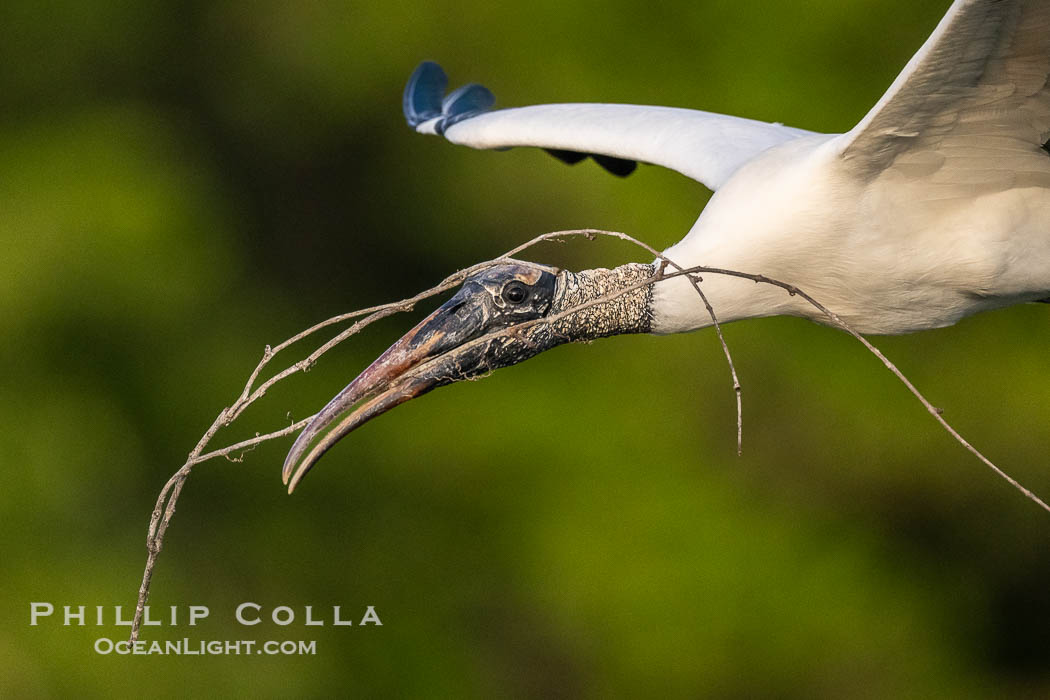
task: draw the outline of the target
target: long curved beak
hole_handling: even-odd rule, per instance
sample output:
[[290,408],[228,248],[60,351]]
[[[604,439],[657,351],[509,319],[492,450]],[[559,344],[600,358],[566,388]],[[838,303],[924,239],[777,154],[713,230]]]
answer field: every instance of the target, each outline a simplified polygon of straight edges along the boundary
[[[415,327],[388,349],[326,405],[298,436],[284,462],[282,476],[290,494],[325,452],[341,439],[366,422],[399,405],[438,387],[470,376],[470,367],[459,362],[441,363],[437,371],[412,372],[426,361],[448,353],[480,333],[485,326],[485,310],[477,303],[466,300],[464,289]],[[362,401],[361,405],[351,412],[347,413]]]

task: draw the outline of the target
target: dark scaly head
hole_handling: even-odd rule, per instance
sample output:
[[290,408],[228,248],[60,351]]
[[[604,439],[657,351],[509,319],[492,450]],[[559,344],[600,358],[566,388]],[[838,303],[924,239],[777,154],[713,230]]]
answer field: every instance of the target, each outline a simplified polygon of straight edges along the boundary
[[[397,341],[326,405],[299,435],[284,463],[283,478],[291,494],[301,479],[327,450],[360,425],[392,408],[441,386],[474,377],[521,362],[562,343],[591,340],[616,334],[649,332],[651,320],[651,284],[640,284],[653,276],[653,265],[630,264],[611,269],[596,269],[575,273],[528,262],[510,261],[487,268],[466,279],[454,296]],[[642,285],[613,299],[566,314],[562,312],[614,292],[639,284]]]

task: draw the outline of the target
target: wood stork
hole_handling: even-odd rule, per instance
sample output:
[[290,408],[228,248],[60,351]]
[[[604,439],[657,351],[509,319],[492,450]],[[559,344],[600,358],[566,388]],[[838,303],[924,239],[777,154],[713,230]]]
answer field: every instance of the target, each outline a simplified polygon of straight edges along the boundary
[[[487,89],[474,83],[445,94],[447,76],[434,62],[420,64],[405,88],[403,108],[408,122],[416,131],[475,148],[541,147],[570,164],[589,156],[616,175],[628,175],[639,161],[670,167],[715,191],[686,238],[663,253],[680,266],[706,265],[764,274],[799,286],[861,333],[896,334],[946,326],[976,312],[1050,298],[1050,0],[956,0],[929,38],[869,113],[845,134],[820,134],[776,124],[679,108],[609,104],[555,104],[489,111],[495,99]],[[364,422],[430,389],[522,361],[559,344],[625,333],[678,333],[705,327],[713,321],[684,277],[660,281],[551,323],[533,323],[517,334],[480,345],[467,342],[494,331],[542,318],[651,276],[655,267],[646,263],[576,273],[517,261],[491,268],[467,279],[455,296],[404,336],[333,399],[301,433],[285,460],[283,475],[290,491],[328,448]],[[721,321],[785,314],[826,320],[813,306],[772,287],[730,277],[707,276],[703,288]]]

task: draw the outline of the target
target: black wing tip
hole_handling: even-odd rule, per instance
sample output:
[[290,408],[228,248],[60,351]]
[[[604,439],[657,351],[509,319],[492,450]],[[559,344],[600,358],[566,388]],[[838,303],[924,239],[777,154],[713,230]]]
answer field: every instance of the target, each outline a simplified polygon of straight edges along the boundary
[[609,173],[619,177],[626,177],[634,172],[637,167],[637,161],[599,154],[591,154],[591,158]]
[[574,165],[588,157],[588,153],[561,149],[546,148],[545,151],[549,154],[565,164]]
[[559,149],[549,149],[545,151],[565,164],[574,165],[589,157],[609,173],[619,177],[625,177],[634,172],[638,165],[637,161],[599,154]]
[[409,78],[403,94],[403,112],[408,125],[414,128],[427,121],[439,118],[434,130],[441,135],[451,125],[485,112],[492,108],[495,102],[494,94],[483,86],[475,83],[464,85],[445,95],[448,79],[442,67],[435,62],[427,60],[420,63]]

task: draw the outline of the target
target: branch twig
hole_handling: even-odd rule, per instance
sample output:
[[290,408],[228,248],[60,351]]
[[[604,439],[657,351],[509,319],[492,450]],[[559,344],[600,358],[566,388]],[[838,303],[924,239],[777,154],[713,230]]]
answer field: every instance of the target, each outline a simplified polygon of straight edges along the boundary
[[[474,273],[502,262],[543,241],[559,241],[571,237],[584,237],[593,241],[599,236],[617,238],[641,247],[662,262],[654,276],[551,316],[516,326],[513,331],[538,323],[549,323],[589,307],[610,301],[638,288],[684,275],[697,293],[711,318],[731,372],[737,412],[737,454],[742,448],[742,392],[736,369],[714,310],[701,288],[699,274],[715,274],[736,277],[779,287],[791,295],[800,297],[861,343],[892,372],[956,441],[1030,500],[1050,513],[1050,506],[993,463],[960,435],[902,372],[879,350],[832,311],[795,286],[763,275],[703,266],[683,268],[648,245],[625,233],[590,229],[578,229],[542,234],[496,258],[454,273],[437,285],[410,298],[329,318],[272,347],[267,346],[236,401],[222,410],[180,467],[162,487],[151,516],[147,539],[148,556],[139,591],[130,637],[134,642],[139,635],[156,562],[185,481],[197,464],[252,448],[260,443],[289,435],[303,428],[314,416],[296,421],[284,428],[205,453],[205,449],[218,432],[238,418],[246,408],[259,399],[276,383],[294,374],[308,370],[325,353],[379,319],[413,309],[418,302],[453,288]],[[307,356],[256,386],[263,371],[278,353],[325,328],[353,319],[358,319]],[[464,345],[486,342],[509,331],[503,330],[479,338]]]
[[[139,590],[130,637],[132,642],[138,639],[157,558],[162,548],[167,528],[174,514],[176,504],[186,480],[196,464],[252,447],[262,442],[290,434],[305,426],[312,417],[301,420],[283,429],[204,454],[204,450],[219,431],[228,426],[241,415],[246,408],[263,396],[276,383],[296,373],[306,371],[324,354],[375,321],[393,314],[412,310],[417,302],[456,287],[467,277],[547,238],[541,236],[492,261],[487,261],[454,273],[434,287],[404,300],[338,315],[323,321],[295,335],[275,346],[266,345],[262,357],[250,375],[240,394],[232,404],[222,410],[188,456],[184,463],[169,479],[161,490],[151,516],[147,538],[147,560]],[[257,386],[257,382],[263,371],[276,355],[290,346],[328,327],[352,319],[358,319],[348,328],[337,334],[302,360],[291,365]]]

